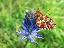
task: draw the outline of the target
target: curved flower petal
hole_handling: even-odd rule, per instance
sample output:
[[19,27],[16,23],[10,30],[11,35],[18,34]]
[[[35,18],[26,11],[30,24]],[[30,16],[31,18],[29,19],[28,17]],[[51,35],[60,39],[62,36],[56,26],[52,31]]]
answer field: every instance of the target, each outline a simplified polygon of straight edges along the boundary
[[35,37],[38,38],[44,39],[42,35],[37,34]]
[[22,41],[22,42],[28,37],[24,36],[21,38],[20,37],[20,41]]
[[37,32],[36,33],[42,30],[36,30],[36,29],[33,31],[31,32],[33,33]]
[[34,38],[30,35],[29,34],[28,38],[30,41],[31,42],[35,42]]
[[16,34],[22,34],[24,32],[20,31]]
[[28,32],[25,32],[24,29],[22,33],[21,31],[19,32],[17,33],[20,34],[24,36],[28,36]]

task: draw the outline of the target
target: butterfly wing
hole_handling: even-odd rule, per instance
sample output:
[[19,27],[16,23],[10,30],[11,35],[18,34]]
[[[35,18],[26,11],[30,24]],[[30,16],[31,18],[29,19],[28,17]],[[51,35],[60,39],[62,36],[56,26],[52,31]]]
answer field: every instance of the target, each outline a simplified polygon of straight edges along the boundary
[[56,25],[52,19],[47,16],[44,16],[41,12],[37,11],[36,14],[36,18],[37,16],[36,23],[38,27],[39,25],[39,28],[44,29],[53,29],[55,25]]

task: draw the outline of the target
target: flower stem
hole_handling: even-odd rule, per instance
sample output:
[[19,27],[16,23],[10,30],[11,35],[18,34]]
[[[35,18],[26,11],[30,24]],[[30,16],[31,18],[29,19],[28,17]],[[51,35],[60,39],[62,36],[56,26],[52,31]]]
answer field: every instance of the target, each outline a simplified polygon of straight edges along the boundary
[[24,48],[26,48],[26,46],[28,42],[27,40],[24,46]]

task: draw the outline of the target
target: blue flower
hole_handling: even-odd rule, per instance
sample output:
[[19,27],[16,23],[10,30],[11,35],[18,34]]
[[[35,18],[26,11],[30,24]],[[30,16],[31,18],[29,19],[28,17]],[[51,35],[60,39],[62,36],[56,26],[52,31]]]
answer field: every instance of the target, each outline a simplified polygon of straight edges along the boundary
[[25,41],[23,40],[27,39],[31,42],[32,42],[36,43],[35,38],[42,38],[43,39],[42,35],[39,35],[38,33],[40,30],[38,26],[37,27],[36,23],[35,19],[36,21],[34,14],[34,12],[30,11],[26,13],[23,24],[23,29],[22,27],[23,31],[19,31],[18,34],[21,34],[23,37],[22,36],[21,41]]

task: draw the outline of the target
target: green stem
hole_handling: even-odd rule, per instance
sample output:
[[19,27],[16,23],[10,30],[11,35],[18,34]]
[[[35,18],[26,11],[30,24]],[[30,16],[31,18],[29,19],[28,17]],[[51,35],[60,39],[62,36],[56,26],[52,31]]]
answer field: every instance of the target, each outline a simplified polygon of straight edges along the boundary
[[26,46],[28,42],[27,40],[24,46],[24,48],[26,48]]

